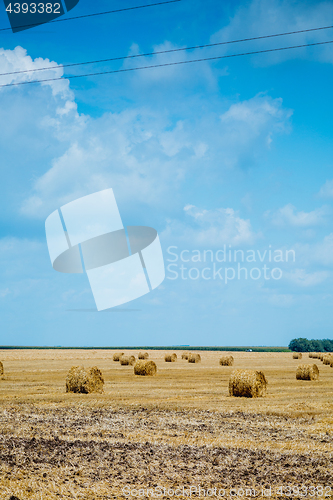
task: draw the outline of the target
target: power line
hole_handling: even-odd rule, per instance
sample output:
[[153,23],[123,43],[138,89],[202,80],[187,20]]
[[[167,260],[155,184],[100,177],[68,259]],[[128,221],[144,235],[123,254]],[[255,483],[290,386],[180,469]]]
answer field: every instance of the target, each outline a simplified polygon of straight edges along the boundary
[[[145,8],[156,6],[173,3],[183,1],[181,0],[167,0],[165,1],[156,3],[124,8],[114,10],[95,13],[78,16],[58,19],[53,20],[48,22],[48,24],[53,23],[59,22],[63,22],[80,19],[94,17],[109,14],[120,12],[128,11]],[[15,28],[25,28],[39,26],[41,23],[35,23],[29,24],[19,26],[15,26]],[[0,32],[4,31],[13,30],[9,27],[7,28],[0,28]]]
[[133,55],[122,56],[111,58],[75,63],[63,64],[53,66],[12,72],[0,73],[0,76],[12,75],[16,74],[36,72],[53,69],[71,67],[115,61],[148,56],[170,53],[185,51],[218,46],[236,43],[270,38],[288,35],[329,29],[333,28],[333,25],[330,26],[320,27],[281,33],[254,37],[214,43],[193,46],[182,48],[159,51]]
[[51,78],[47,79],[13,83],[0,85],[0,88],[30,84],[41,83],[66,79],[70,79],[111,74],[155,68],[179,65],[199,62],[216,60],[235,57],[242,56],[266,53],[306,47],[315,46],[333,43],[333,39],[332,41],[319,42],[279,48],[270,49],[227,55],[217,56],[192,60],[175,62],[159,64],[147,66],[106,71],[79,75],[72,75],[64,77]]

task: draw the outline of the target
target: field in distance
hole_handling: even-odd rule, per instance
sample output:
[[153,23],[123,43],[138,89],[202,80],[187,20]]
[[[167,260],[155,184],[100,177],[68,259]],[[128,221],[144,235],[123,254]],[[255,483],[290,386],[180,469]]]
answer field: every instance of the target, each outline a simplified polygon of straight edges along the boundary
[[[15,494],[20,500],[65,499],[101,499],[126,498],[124,487],[137,488],[153,488],[159,485],[171,489],[180,486],[224,489],[227,499],[231,488],[251,487],[259,491],[263,486],[272,487],[271,498],[283,498],[277,492],[277,487],[316,487],[315,496],[320,498],[321,486],[326,489],[321,497],[332,498],[333,442],[333,368],[303,354],[303,360],[292,359],[292,353],[259,352],[233,352],[201,351],[201,364],[191,364],[181,358],[181,351],[175,351],[179,357],[175,363],[164,362],[165,350],[151,350],[148,357],[157,363],[157,375],[153,377],[134,376],[133,366],[123,366],[112,360],[115,350],[0,350],[5,372],[0,384],[0,490],[4,500]],[[229,375],[237,368],[262,369],[268,381],[266,398],[233,398],[228,395]],[[103,394],[65,394],[66,373],[74,365],[101,368],[105,381]],[[318,363],[320,374],[318,381],[298,381],[295,375],[298,363]],[[219,358],[224,354],[233,355],[234,366],[219,366]],[[293,498],[312,497],[310,488],[304,496],[296,489]],[[137,357],[139,351],[132,349],[124,352]]]

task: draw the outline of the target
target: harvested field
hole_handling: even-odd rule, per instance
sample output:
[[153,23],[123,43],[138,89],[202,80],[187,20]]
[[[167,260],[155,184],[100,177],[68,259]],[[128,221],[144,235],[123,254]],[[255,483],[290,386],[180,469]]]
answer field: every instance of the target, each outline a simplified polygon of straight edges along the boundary
[[[92,500],[129,498],[123,488],[186,487],[225,488],[228,500],[230,488],[255,487],[260,498],[262,486],[272,486],[272,498],[283,498],[275,493],[278,486],[330,486],[332,482],[333,458],[333,370],[327,365],[321,365],[319,381],[295,380],[295,363],[289,353],[237,353],[237,365],[242,369],[262,370],[269,381],[266,398],[233,398],[228,395],[229,369],[220,371],[219,358],[229,353],[215,352],[201,352],[201,363],[192,366],[187,363],[164,363],[165,351],[149,351],[149,359],[156,363],[158,370],[155,377],[137,377],[132,370],[111,362],[114,352],[105,350],[89,351],[8,351],[0,353],[6,369],[0,388],[0,483],[1,499],[8,500],[12,494],[21,500],[52,500],[59,499]],[[99,366],[105,381],[103,394],[76,394],[64,392],[64,381],[72,365]],[[124,355],[137,355],[134,349]],[[167,493],[159,498],[172,498]],[[331,493],[324,498],[332,498]]]

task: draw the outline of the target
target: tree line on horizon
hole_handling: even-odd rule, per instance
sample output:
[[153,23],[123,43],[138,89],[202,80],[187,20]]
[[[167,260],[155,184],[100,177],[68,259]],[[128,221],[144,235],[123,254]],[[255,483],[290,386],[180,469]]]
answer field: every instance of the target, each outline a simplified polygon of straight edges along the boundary
[[292,339],[289,344],[289,349],[293,351],[302,352],[333,352],[333,340],[328,339],[324,339],[320,340],[316,339],[309,340],[305,338],[299,338],[295,339]]

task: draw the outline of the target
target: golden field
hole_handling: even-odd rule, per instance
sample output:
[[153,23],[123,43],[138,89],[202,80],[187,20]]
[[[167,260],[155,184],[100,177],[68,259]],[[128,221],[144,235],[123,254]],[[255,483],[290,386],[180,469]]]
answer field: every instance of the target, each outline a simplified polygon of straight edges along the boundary
[[[201,351],[201,363],[193,364],[181,359],[181,351],[177,351],[178,359],[175,363],[165,363],[165,350],[149,350],[149,358],[156,362],[158,371],[155,377],[134,376],[133,366],[123,366],[112,360],[114,350],[57,350],[2,350],[0,356],[5,371],[0,383],[0,499],[7,500],[12,494],[21,500],[153,498],[153,492],[163,492],[155,498],[189,498],[203,497],[204,491],[217,489],[211,498],[248,498],[254,489],[257,498],[264,498],[262,488],[273,488],[265,493],[271,498],[333,498],[333,368],[303,354],[302,360],[292,359],[292,353],[233,352],[234,366],[219,366],[219,360],[223,352]],[[249,368],[263,370],[268,381],[266,398],[234,398],[228,396],[228,382],[232,370]],[[102,370],[105,381],[104,394],[69,394],[65,392],[65,378],[72,365],[96,366]],[[317,363],[320,372],[319,381],[296,380],[296,366],[304,363]],[[124,351],[126,355],[139,355],[137,350]]]

